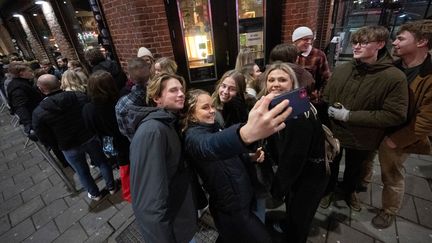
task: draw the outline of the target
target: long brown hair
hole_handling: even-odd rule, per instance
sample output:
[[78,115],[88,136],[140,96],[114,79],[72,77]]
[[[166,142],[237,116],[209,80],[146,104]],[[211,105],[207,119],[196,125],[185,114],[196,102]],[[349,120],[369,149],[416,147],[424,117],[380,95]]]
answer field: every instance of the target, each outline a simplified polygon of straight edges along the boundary
[[116,103],[118,99],[119,93],[117,86],[115,81],[110,73],[102,70],[98,70],[91,75],[88,80],[87,87],[87,93],[91,100],[95,103]]
[[223,109],[223,105],[220,99],[218,91],[224,80],[229,77],[233,79],[235,81],[236,87],[237,96],[243,101],[245,100],[246,84],[245,78],[243,74],[240,72],[236,70],[230,70],[224,73],[224,74],[218,82],[216,86],[215,90],[212,96],[213,103],[216,109],[221,110]]

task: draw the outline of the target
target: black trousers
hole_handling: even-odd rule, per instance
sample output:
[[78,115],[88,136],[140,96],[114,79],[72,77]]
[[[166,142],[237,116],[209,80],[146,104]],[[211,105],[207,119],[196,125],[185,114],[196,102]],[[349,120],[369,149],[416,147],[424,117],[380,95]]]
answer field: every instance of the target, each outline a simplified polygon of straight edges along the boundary
[[214,220],[219,236],[216,242],[219,243],[229,243],[248,242],[264,243],[271,242],[271,238],[266,229],[264,224],[249,210],[245,209],[230,213],[221,212],[216,209],[212,208],[210,204],[210,210]]
[[286,217],[285,222],[281,222],[282,229],[287,233],[287,241],[291,243],[305,243],[310,230],[310,226],[322,197],[326,189],[329,178],[325,170],[325,163],[319,163],[307,162],[300,176],[294,184],[291,191],[285,196],[286,212]]
[[374,151],[365,150],[361,150],[346,148],[342,148],[340,153],[331,164],[331,171],[330,180],[328,186],[326,190],[326,194],[330,193],[335,191],[338,180],[338,176],[340,167],[340,163],[343,152],[345,155],[345,168],[343,178],[343,180],[340,185],[341,188],[346,195],[348,195],[356,191],[357,186],[360,182],[364,167],[363,165],[366,160],[371,157]]

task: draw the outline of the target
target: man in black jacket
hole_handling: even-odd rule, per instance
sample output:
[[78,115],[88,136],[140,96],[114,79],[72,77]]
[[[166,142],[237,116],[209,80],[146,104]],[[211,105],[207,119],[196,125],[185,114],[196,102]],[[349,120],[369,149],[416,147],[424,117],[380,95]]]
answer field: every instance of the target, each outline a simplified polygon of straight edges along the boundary
[[10,64],[8,69],[10,74],[13,78],[11,82],[7,85],[7,94],[12,113],[18,115],[20,122],[24,127],[24,131],[30,138],[34,140],[36,138],[32,132],[32,113],[33,111],[42,99],[42,95],[34,88],[33,83],[33,73],[30,67],[26,64],[22,62],[15,62]]
[[111,194],[115,193],[116,186],[115,186],[111,167],[108,163],[106,158],[103,152],[100,140],[85,128],[84,122],[81,114],[83,106],[88,102],[87,96],[81,92],[69,91],[62,91],[60,88],[60,83],[54,75],[46,74],[39,77],[37,84],[42,93],[47,96],[33,112],[33,127],[38,137],[43,144],[50,146],[57,142],[60,149],[68,162],[78,174],[79,178],[85,189],[87,189],[89,198],[96,201],[100,200],[102,195],[90,173],[85,154],[89,154],[90,158],[99,168],[107,187]]

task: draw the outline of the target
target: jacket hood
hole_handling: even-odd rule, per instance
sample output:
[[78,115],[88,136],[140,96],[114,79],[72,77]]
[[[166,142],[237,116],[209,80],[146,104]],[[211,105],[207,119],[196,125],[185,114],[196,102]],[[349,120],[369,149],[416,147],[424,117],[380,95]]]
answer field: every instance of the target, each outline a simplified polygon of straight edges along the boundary
[[75,106],[78,101],[78,99],[75,93],[76,92],[69,91],[65,92],[60,90],[55,92],[51,94],[45,98],[40,102],[40,107],[45,110],[55,113],[61,112],[65,110],[67,110],[74,106]]
[[378,57],[376,62],[372,64],[370,64],[364,63],[357,59],[353,59],[352,62],[353,66],[359,70],[359,71],[364,70],[362,71],[373,72],[377,72],[386,69],[390,67],[394,67],[393,63],[393,59],[392,59],[390,54],[387,49],[387,48],[383,47],[378,53]]
[[177,116],[171,112],[167,111],[167,110],[155,107],[147,107],[132,105],[130,105],[127,120],[128,120],[127,124],[131,127],[127,128],[131,130],[135,133],[141,123],[153,119],[161,121],[162,123],[169,124],[173,123],[177,121]]

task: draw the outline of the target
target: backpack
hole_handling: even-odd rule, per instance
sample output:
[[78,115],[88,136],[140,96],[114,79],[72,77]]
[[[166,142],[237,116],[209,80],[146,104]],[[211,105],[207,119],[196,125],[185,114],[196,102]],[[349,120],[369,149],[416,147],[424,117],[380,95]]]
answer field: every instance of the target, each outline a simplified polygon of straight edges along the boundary
[[[326,125],[322,124],[322,128],[324,133],[325,139],[325,145],[324,151],[325,149],[325,154],[326,170],[327,174],[330,174],[330,164],[340,152],[340,141],[336,138],[334,136],[332,131]],[[317,111],[315,107],[311,104],[311,108],[315,117],[317,117]]]

